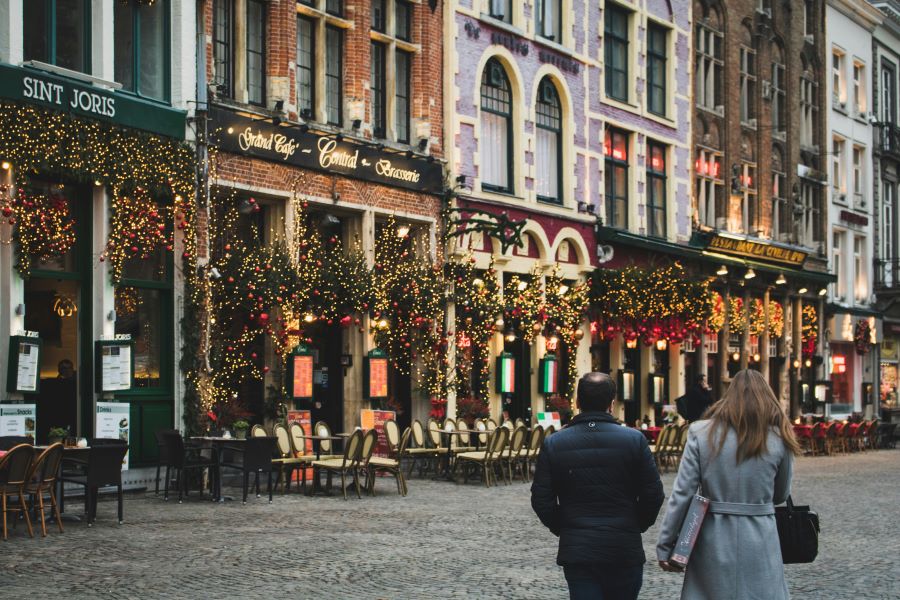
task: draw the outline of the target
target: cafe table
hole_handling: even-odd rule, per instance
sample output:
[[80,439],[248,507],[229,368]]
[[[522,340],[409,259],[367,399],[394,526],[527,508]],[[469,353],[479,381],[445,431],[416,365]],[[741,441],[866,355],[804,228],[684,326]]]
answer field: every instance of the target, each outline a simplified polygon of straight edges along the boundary
[[[325,436],[321,435],[306,435],[305,438],[313,441],[316,454],[316,460],[321,460],[321,442],[330,440],[333,441],[338,441],[345,440],[351,436],[351,433],[339,433],[337,434],[329,435]],[[315,469],[313,469],[313,484],[311,488],[306,494],[308,496],[323,492],[320,485]]]
[[239,446],[247,440],[244,438],[240,438],[220,436],[193,436],[188,439],[197,445],[189,446],[188,449],[202,449],[209,448],[214,452],[217,465],[217,473],[213,474],[213,500],[221,502],[228,500],[233,500],[233,497],[223,495],[221,481],[221,468],[224,461],[225,452],[231,449],[239,449]]

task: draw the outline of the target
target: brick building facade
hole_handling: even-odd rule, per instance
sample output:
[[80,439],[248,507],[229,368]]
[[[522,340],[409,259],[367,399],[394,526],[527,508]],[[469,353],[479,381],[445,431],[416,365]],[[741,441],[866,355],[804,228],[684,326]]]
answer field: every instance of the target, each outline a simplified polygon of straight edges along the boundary
[[[401,0],[211,0],[202,3],[205,47],[204,68],[209,96],[205,115],[211,146],[208,217],[215,221],[217,206],[253,199],[262,208],[254,215],[264,244],[290,235],[294,229],[292,199],[307,201],[310,226],[325,229],[349,243],[357,239],[371,264],[374,260],[375,236],[391,215],[427,245],[432,259],[436,258],[443,180],[443,101],[439,74],[442,62],[442,14],[427,3]],[[320,324],[310,328],[315,356],[316,401],[296,408],[312,409],[312,419],[327,421],[334,431],[345,431],[358,424],[362,400],[363,357],[373,346],[365,319],[361,328]],[[391,378],[391,396],[405,406],[405,420],[428,412],[427,401],[417,395],[408,379]],[[270,373],[263,383],[244,391],[259,404],[274,375]],[[208,250],[211,257],[221,250],[221,238]]]

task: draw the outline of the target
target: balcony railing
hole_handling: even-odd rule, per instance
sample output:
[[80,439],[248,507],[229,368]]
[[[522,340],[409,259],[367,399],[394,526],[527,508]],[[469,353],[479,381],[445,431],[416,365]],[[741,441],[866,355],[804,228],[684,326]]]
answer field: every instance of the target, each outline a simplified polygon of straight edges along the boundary
[[879,151],[885,154],[889,154],[900,159],[900,127],[891,123],[877,123],[875,126],[876,146]]
[[876,291],[900,291],[900,258],[896,258],[889,260],[875,260],[875,287]]

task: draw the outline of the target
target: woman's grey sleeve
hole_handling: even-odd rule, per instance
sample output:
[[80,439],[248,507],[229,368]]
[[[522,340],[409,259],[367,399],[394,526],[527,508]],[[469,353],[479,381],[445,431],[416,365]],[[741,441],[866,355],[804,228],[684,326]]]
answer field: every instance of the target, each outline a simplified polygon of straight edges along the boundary
[[662,562],[668,560],[676,542],[686,513],[694,496],[697,492],[701,480],[699,453],[699,445],[694,431],[691,431],[683,454],[671,495],[668,501],[666,513],[662,523],[657,548],[657,558]]
[[774,505],[780,504],[785,502],[790,494],[791,490],[792,471],[794,455],[785,445],[784,452],[776,473],[773,498]]

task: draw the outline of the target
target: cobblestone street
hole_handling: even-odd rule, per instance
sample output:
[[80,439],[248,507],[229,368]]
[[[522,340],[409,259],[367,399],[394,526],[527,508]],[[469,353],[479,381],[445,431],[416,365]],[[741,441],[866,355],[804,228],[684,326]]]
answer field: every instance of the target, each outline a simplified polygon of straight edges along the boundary
[[[408,498],[398,498],[392,480],[379,480],[377,498],[304,497],[299,495],[277,496],[271,506],[263,499],[217,505],[193,498],[181,505],[148,495],[126,498],[125,525],[115,525],[115,503],[102,501],[94,528],[69,523],[65,535],[52,529],[47,539],[28,539],[21,524],[2,545],[3,571],[0,598],[32,598],[39,589],[61,598],[567,598],[562,572],[555,564],[555,538],[541,527],[529,506],[529,487],[520,483],[494,488],[412,479]],[[794,497],[798,503],[810,503],[819,512],[823,526],[819,559],[812,565],[788,566],[787,573],[793,597],[803,599],[895,599],[900,597],[900,582],[896,576],[897,520],[900,451],[881,451],[843,457],[800,459],[795,472]],[[662,573],[653,563],[648,563],[642,597],[662,600],[679,597],[680,576]],[[648,558],[652,560],[656,527],[644,537]],[[663,476],[667,492],[671,488],[673,474]],[[74,501],[66,508],[77,512],[80,506]]]

